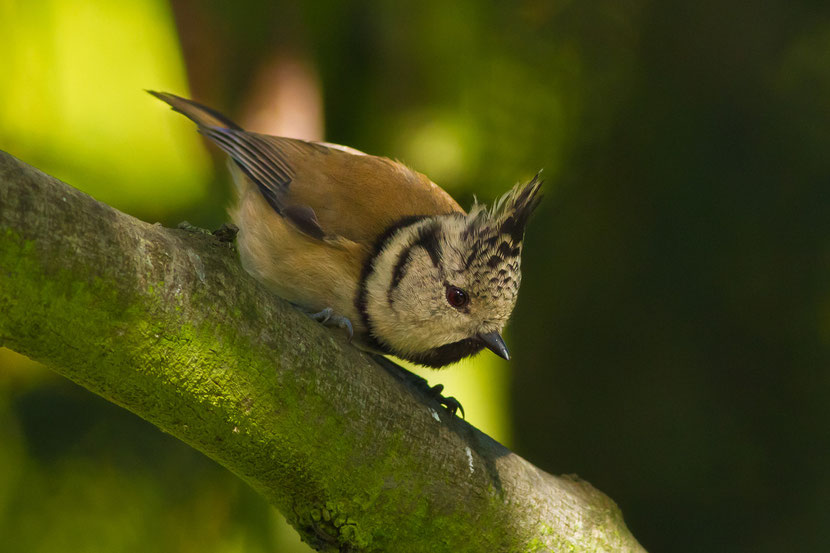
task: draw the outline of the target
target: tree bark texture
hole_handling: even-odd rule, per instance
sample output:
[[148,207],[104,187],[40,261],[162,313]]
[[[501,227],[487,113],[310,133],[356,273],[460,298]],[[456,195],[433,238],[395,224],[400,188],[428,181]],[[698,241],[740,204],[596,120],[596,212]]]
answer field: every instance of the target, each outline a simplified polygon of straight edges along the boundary
[[546,474],[385,371],[348,343],[342,331],[326,329],[271,294],[242,269],[233,250],[211,236],[145,223],[103,204],[0,151],[0,344],[46,364],[57,372],[155,424],[225,466],[265,496],[314,547],[322,551],[503,552],[558,551],[643,551],[626,528],[616,504],[582,480]]

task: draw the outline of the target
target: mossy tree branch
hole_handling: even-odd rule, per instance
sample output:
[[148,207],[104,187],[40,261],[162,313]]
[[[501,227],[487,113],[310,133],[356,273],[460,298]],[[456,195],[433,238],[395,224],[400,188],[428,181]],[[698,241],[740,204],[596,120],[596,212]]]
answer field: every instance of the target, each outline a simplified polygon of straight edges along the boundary
[[642,551],[612,501],[583,481],[544,473],[471,426],[411,390],[346,342],[340,333],[323,328],[272,295],[242,270],[230,248],[211,237],[144,223],[107,206],[0,151],[0,344],[40,361],[75,382],[142,417],[218,461],[264,495],[314,547],[326,551]]

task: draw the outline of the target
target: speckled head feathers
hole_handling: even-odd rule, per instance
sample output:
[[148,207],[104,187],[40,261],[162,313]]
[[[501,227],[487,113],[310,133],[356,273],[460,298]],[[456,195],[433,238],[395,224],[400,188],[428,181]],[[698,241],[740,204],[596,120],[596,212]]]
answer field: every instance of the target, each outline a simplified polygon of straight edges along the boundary
[[461,235],[468,248],[465,266],[473,275],[478,285],[483,285],[486,279],[489,288],[496,299],[509,302],[511,312],[521,279],[520,260],[525,229],[530,216],[542,198],[540,191],[542,181],[537,174],[529,183],[516,185],[496,201],[490,210],[479,204],[473,207],[467,217],[468,221],[466,230]]

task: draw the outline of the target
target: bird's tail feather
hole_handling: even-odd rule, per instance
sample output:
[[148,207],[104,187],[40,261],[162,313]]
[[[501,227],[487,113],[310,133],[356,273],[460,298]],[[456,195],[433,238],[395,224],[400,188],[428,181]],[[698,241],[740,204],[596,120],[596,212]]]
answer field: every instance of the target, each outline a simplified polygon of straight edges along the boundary
[[242,128],[220,113],[212,109],[191,100],[187,99],[168,93],[148,90],[147,92],[170,105],[172,109],[184,115],[193,121],[198,125],[203,127],[224,128],[238,130],[242,130]]

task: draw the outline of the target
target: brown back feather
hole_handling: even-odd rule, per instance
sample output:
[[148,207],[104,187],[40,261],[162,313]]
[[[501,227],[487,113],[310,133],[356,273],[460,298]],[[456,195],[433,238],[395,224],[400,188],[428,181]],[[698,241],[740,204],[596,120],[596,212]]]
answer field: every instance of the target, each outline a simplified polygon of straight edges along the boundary
[[[390,159],[364,154],[337,146],[247,132],[218,112],[192,101],[171,94],[148,91],[199,125],[199,130],[225,151],[258,187],[266,200],[277,213],[311,213],[307,218],[315,223],[312,236],[319,237],[319,228],[328,236],[337,235],[369,245],[396,221],[408,216],[446,214],[464,211],[447,193],[422,174]],[[287,209],[297,205],[300,209]]]

